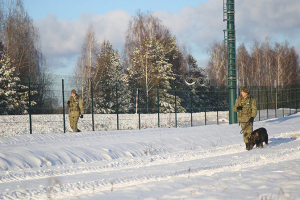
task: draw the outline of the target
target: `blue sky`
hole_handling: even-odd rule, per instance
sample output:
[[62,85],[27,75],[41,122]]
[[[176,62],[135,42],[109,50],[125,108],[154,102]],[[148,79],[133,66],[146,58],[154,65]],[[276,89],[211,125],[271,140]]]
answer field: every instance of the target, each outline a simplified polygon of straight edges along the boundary
[[[48,64],[54,73],[61,74],[73,74],[77,59],[80,54],[81,48],[86,31],[89,25],[92,25],[95,30],[97,40],[99,44],[108,39],[115,49],[122,50],[125,42],[125,33],[128,27],[128,23],[139,9],[143,12],[150,11],[161,20],[162,24],[168,28],[172,35],[176,36],[177,42],[179,46],[184,45],[196,59],[200,67],[205,67],[208,59],[208,55],[207,50],[213,42],[221,42],[224,36],[223,31],[226,27],[226,22],[223,22],[223,0],[105,0],[24,0],[24,5],[25,9],[32,18],[39,32],[41,40],[42,51],[48,62]],[[300,0],[241,0],[235,2],[235,18],[237,46],[242,43],[251,44],[254,40],[263,41],[266,37],[270,38],[270,43],[288,41],[291,46],[295,46],[296,51],[300,54]]]
[[140,9],[143,11],[161,11],[176,12],[180,12],[181,8],[189,6],[195,7],[201,2],[206,2],[209,0],[104,0],[40,0],[24,0],[24,2],[26,9],[30,15],[34,20],[46,18],[48,14],[52,13],[56,15],[58,19],[63,20],[78,20],[81,14],[83,13],[104,14],[110,11],[115,10],[124,10],[133,15],[135,14],[138,9]]

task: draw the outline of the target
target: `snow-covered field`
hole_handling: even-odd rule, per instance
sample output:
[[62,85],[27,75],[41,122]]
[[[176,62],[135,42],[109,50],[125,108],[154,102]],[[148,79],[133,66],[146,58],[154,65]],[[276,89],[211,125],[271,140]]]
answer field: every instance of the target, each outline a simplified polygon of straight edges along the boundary
[[[179,127],[182,128],[184,127],[199,126],[217,124],[228,124],[228,111],[221,111],[217,112],[204,112],[189,114],[191,113],[177,113],[159,114],[141,114],[140,116],[137,114],[119,114],[119,117],[115,114],[94,114],[94,131],[103,131],[118,130],[118,125],[120,130],[130,130],[150,128],[158,128],[156,127],[165,128]],[[30,134],[30,130],[29,115],[0,115],[0,137],[23,135]],[[64,133],[64,118],[63,114],[55,114],[51,115],[31,115],[32,127],[32,134],[39,134]],[[259,121],[276,117],[286,116],[296,112],[296,109],[279,109],[277,110],[260,110],[257,115],[254,121]],[[78,122],[78,127],[82,132],[93,131],[92,114],[85,114],[83,119],[80,118]],[[65,132],[72,132],[72,131],[69,125],[69,118],[67,113],[65,116]]]
[[[161,128],[167,128],[176,127],[176,118],[177,120],[177,127],[191,127],[191,118],[193,122],[192,126],[201,126],[207,124],[217,124],[217,119],[220,124],[228,123],[228,111],[218,111],[220,112],[193,113],[192,118],[190,113],[176,113],[160,114],[159,117],[159,124]],[[30,130],[29,115],[2,115],[0,118],[0,136],[12,136],[30,134]],[[63,114],[55,114],[53,115],[32,115],[31,119],[32,123],[32,133],[35,134],[63,133],[64,131]],[[137,114],[119,114],[119,130],[132,130],[142,128],[140,129],[149,128],[158,128],[158,114],[141,114],[140,116]],[[94,130],[99,131],[118,130],[117,114],[94,114]],[[85,114],[83,119],[79,118],[78,125],[79,129],[84,132],[93,130],[92,119],[92,114]],[[65,118],[65,126],[66,132],[72,132],[72,131],[69,125],[69,117],[66,113]]]
[[[22,135],[22,123],[15,123],[8,135],[7,130],[4,137],[0,137],[0,199],[86,199],[133,200],[145,199],[149,200],[196,199],[256,199],[260,200],[287,199],[300,199],[300,113],[286,117],[255,122],[254,128],[264,127],[268,130],[269,138],[269,147],[260,149],[255,148],[250,151],[246,151],[238,124],[228,125],[228,124],[200,126],[181,128],[151,128],[138,130],[102,131],[89,132],[82,128],[83,132],[77,133],[61,133],[61,123],[44,123],[40,131],[36,130],[31,134]],[[1,115],[2,121],[1,126],[5,124],[3,120],[9,120]],[[46,130],[51,130],[53,134],[35,134],[51,132]],[[68,120],[65,126],[69,128]],[[61,121],[61,116],[56,120]]]

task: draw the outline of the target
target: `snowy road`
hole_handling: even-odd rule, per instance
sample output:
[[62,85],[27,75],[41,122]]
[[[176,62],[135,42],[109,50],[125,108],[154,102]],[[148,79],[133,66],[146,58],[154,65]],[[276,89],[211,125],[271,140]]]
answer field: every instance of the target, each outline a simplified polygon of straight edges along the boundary
[[167,199],[274,199],[300,199],[300,127],[299,123],[300,115],[297,114],[289,117],[254,123],[256,128],[261,126],[266,127],[269,133],[270,147],[246,151],[240,134],[238,125],[214,125],[188,128],[168,129],[151,129],[128,131],[91,132],[59,134],[39,134],[0,138],[0,199],[7,199]]

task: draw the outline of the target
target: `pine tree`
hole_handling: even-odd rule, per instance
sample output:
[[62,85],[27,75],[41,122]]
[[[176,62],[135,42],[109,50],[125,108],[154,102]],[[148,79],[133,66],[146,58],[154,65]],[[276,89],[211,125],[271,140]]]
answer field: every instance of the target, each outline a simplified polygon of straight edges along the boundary
[[[29,92],[28,91],[28,87],[21,84],[20,83],[20,79],[15,72],[17,67],[13,67],[11,59],[4,54],[1,60],[0,61],[0,114],[25,114],[27,113],[28,105],[28,96]],[[32,106],[36,104],[34,101],[30,101]]]
[[[95,90],[94,94],[95,102],[95,113],[116,113],[117,111],[123,113],[129,111],[130,105],[130,94],[128,91],[128,87],[129,87],[127,75],[123,71],[123,63],[118,52],[118,51],[113,50],[113,48],[109,41],[104,41],[100,49],[100,54],[98,55],[96,68],[94,72],[96,79],[92,82],[95,82]],[[118,106],[117,103],[117,91],[118,93]]]
[[[160,105],[160,112],[175,112],[175,95],[170,93],[171,88],[170,81],[174,79],[173,75],[172,66],[167,56],[170,52],[174,50],[173,48],[167,48],[155,38],[150,39],[146,38],[138,48],[135,48],[132,59],[133,67],[128,69],[129,75],[131,80],[135,80],[138,84],[140,88],[145,88],[143,98],[141,103],[146,103],[146,112],[151,112],[149,108],[153,108],[157,107],[157,87],[159,87],[159,91],[160,99],[159,103]],[[180,105],[181,98],[177,98],[177,111],[182,112],[186,111]]]

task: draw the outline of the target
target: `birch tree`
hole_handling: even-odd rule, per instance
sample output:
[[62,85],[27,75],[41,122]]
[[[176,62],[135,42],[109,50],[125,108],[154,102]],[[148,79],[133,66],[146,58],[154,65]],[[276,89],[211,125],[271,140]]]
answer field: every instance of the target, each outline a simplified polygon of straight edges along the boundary
[[[299,56],[296,52],[294,47],[290,47],[287,42],[279,43],[275,43],[275,45],[271,45],[267,37],[263,42],[254,41],[250,48],[251,50],[249,54],[246,47],[243,43],[238,47],[236,63],[238,84],[241,86],[274,86],[274,82],[276,81],[278,86],[285,86],[299,83]],[[209,51],[210,59],[208,63],[208,71],[210,79],[212,85],[222,83],[222,78],[224,78],[225,71],[221,64],[223,59],[219,52],[221,48],[220,45],[212,45]]]
[[[15,71],[23,84],[28,82],[28,77],[30,77],[30,81],[32,84],[32,90],[39,92],[32,97],[40,106],[45,105],[45,101],[53,99],[53,97],[49,97],[50,91],[47,92],[48,96],[43,92],[50,84],[48,68],[46,64],[46,60],[43,55],[41,50],[40,39],[38,31],[34,25],[32,20],[24,8],[21,0],[0,0],[0,39],[3,49],[3,53],[14,62]],[[31,111],[35,113],[41,113],[42,108]]]
[[158,41],[162,41],[171,38],[169,31],[166,27],[162,25],[161,21],[156,17],[151,12],[143,13],[139,10],[129,23],[127,31],[125,35],[124,59],[126,65],[129,66],[132,64],[132,53],[135,49],[135,48],[139,47],[146,38],[150,39],[150,40],[155,37]]
[[208,62],[207,69],[208,75],[212,85],[215,86],[225,86],[227,83],[227,75],[226,56],[226,51],[224,43],[220,42],[220,43],[215,42],[209,47],[207,51],[209,56],[209,60]]
[[[160,91],[160,95],[164,98],[161,98],[160,105],[161,112],[175,112],[175,105],[174,96],[167,92],[172,89],[170,85],[170,80],[174,80],[172,68],[172,64],[168,62],[169,60],[165,57],[174,49],[166,49],[155,37],[151,39],[145,38],[145,39],[140,47],[135,49],[132,60],[133,64],[133,67],[128,69],[129,75],[132,78],[136,79],[136,80],[142,88],[145,88],[145,101],[148,113],[150,107],[156,107],[158,102],[157,101],[157,91],[156,89],[159,85]],[[180,97],[177,102],[178,111],[183,112],[184,109],[180,106]],[[175,38],[172,38],[173,42],[175,41]]]
[[92,73],[93,75],[94,88],[95,108],[95,113],[116,113],[117,111],[123,113],[128,112],[130,108],[130,96],[128,78],[126,73],[124,73],[123,62],[120,57],[119,52],[114,50],[112,45],[108,41],[104,41],[100,47],[100,51],[97,57],[97,63]]
[[238,85],[241,86],[245,86],[250,85],[250,84],[252,77],[250,76],[251,72],[251,69],[248,67],[251,66],[251,61],[252,61],[251,57],[248,52],[244,44],[242,44],[238,47],[237,52],[237,63],[236,61],[237,75]]
[[90,112],[91,98],[91,80],[95,80],[95,76],[94,72],[96,68],[97,62],[97,57],[99,50],[99,45],[96,38],[94,29],[92,25],[90,25],[87,30],[85,36],[83,44],[82,43],[81,54],[79,58],[78,57],[77,65],[75,69],[76,80],[76,84],[78,92],[82,98],[85,108],[86,106],[87,112]]
[[40,47],[39,36],[38,32],[33,23],[30,17],[24,8],[21,0],[10,0],[5,2],[1,2],[2,6],[4,3],[5,7],[3,17],[1,20],[2,26],[1,39],[4,43],[6,54],[14,61],[14,65],[16,68],[16,72],[20,74],[20,79],[27,79],[28,76],[33,75],[32,79],[38,76],[40,72],[40,68],[43,64],[43,57],[41,53]]
[[[145,87],[145,102],[148,112],[150,103],[155,101],[149,99],[156,99],[156,91],[155,87],[159,84],[156,82],[160,82],[160,85],[167,85],[157,73],[156,74],[151,71],[154,66],[158,68],[159,63],[156,63],[156,60],[153,60],[153,55],[157,55],[152,48],[154,48],[154,42],[161,49],[163,50],[162,54],[164,58],[161,58],[165,64],[161,64],[161,66],[165,67],[164,71],[172,71],[172,78],[163,78],[169,82],[168,85],[175,83],[175,79],[180,78],[180,71],[182,62],[178,60],[182,57],[177,56],[180,55],[178,47],[176,43],[176,38],[172,37],[168,29],[163,25],[159,19],[149,12],[145,13],[138,11],[136,15],[132,19],[129,24],[126,34],[126,39],[124,51],[124,55],[125,67],[129,73],[129,76],[132,89],[137,87],[136,79],[140,80],[140,76],[145,80],[138,82],[140,87]],[[155,93],[151,93],[149,92],[155,89]]]

